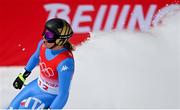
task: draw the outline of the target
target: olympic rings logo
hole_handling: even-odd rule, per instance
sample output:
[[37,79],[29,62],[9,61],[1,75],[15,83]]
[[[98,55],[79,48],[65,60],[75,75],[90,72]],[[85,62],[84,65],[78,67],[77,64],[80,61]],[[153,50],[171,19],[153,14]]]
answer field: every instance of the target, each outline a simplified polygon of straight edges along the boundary
[[43,72],[46,77],[50,77],[54,76],[54,72],[53,72],[52,68],[45,66],[47,65],[43,62],[40,63],[40,68],[42,72]]

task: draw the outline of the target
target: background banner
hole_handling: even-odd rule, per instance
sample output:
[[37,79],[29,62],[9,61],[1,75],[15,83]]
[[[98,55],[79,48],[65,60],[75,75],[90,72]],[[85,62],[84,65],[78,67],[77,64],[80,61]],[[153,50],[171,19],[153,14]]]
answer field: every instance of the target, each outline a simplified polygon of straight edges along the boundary
[[1,16],[0,25],[1,23],[0,30],[1,34],[0,41],[1,46],[0,51],[0,66],[12,66],[25,65],[31,55],[35,50],[38,43],[42,38],[41,34],[43,30],[45,22],[49,19],[56,17],[66,19],[72,26],[75,33],[71,40],[71,41],[75,46],[86,40],[89,36],[89,32],[100,31],[120,30],[125,29],[131,30],[133,31],[137,29],[141,31],[148,32],[150,28],[159,24],[163,18],[169,13],[178,9],[179,0],[116,0],[95,0],[87,1],[75,0],[77,1],[69,0],[70,1],[62,0],[25,0],[12,0],[14,1],[0,0],[0,10]]

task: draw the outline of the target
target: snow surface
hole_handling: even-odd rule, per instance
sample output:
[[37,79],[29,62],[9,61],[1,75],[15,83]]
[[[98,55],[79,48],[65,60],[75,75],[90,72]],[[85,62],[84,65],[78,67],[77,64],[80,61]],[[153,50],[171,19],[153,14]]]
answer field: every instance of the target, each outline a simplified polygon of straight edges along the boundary
[[[123,31],[101,32],[97,32],[91,33],[91,39],[79,46],[74,53],[76,64],[76,70],[72,81],[70,94],[68,102],[64,108],[111,108],[134,108],[138,109],[143,108],[180,108],[180,60],[180,13],[176,13],[164,18],[163,22],[160,27],[154,28],[149,32],[135,32]],[[23,67],[0,67],[0,108],[6,108],[15,95],[20,91],[13,89],[12,84],[13,81],[19,72],[24,72]],[[37,68],[36,66],[27,82],[28,82],[38,76],[39,72],[38,66]]]

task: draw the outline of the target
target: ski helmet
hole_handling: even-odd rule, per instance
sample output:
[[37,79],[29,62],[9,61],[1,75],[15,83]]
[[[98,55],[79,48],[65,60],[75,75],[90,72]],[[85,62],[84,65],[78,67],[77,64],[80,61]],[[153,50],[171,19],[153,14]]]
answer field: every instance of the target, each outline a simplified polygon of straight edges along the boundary
[[58,18],[54,18],[52,19],[51,19],[46,22],[44,30],[42,35],[43,35],[44,38],[50,43],[54,42],[57,45],[62,45],[72,36],[73,32],[73,31],[69,23],[63,19]]

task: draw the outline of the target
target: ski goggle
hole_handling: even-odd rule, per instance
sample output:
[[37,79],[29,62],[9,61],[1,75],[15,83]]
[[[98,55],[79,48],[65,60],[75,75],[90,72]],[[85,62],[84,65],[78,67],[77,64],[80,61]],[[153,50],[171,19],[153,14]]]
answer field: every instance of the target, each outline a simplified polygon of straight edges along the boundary
[[46,29],[43,34],[43,36],[47,41],[49,43],[54,43],[56,41],[56,37],[55,34],[50,31]]

